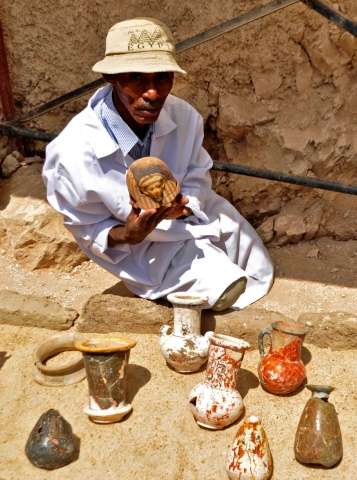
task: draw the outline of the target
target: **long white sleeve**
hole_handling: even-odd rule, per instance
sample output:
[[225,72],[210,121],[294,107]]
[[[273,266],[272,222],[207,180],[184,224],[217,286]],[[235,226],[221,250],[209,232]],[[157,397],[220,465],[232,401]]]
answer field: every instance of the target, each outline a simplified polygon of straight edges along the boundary
[[44,172],[44,178],[46,179],[49,204],[64,216],[64,224],[74,237],[78,243],[84,250],[88,249],[95,255],[112,263],[118,263],[131,252],[129,244],[122,244],[112,247],[108,247],[108,234],[111,228],[122,223],[119,220],[113,217],[102,201],[93,194],[86,195],[87,199],[81,198],[81,193],[83,189],[79,179],[76,184],[66,176],[65,169],[58,168],[55,170]]

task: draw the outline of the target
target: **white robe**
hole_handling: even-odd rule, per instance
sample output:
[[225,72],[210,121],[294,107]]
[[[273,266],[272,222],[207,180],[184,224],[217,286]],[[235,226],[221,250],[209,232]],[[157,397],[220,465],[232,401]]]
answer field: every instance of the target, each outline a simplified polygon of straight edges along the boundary
[[95,93],[84,110],[72,119],[60,135],[48,145],[43,173],[49,203],[64,216],[64,223],[74,236],[80,247],[91,259],[124,281],[130,290],[143,298],[156,299],[174,291],[183,291],[202,294],[208,298],[208,303],[211,307],[227,287],[238,278],[247,277],[246,290],[232,307],[241,309],[262,297],[269,291],[273,280],[273,266],[264,245],[254,230],[232,205],[212,190],[209,171],[213,162],[202,146],[203,136],[203,121],[197,111],[186,102],[171,95],[167,99],[158,119],[154,125],[150,155],[158,157],[165,161],[180,184],[182,194],[188,196],[193,215],[183,220],[164,220],[139,244],[133,245],[125,244],[108,247],[108,232],[115,225],[124,224],[131,209],[125,178],[127,168],[133,160],[124,146],[116,143],[106,130],[93,108],[108,92],[109,87],[104,87]]

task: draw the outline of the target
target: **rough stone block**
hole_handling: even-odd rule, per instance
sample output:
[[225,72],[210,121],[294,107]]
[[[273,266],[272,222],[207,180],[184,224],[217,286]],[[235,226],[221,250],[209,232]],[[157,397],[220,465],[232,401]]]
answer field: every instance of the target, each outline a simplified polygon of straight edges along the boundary
[[42,165],[37,162],[21,168],[14,173],[9,180],[4,181],[0,193],[0,239],[0,248],[4,248],[25,270],[48,269],[63,271],[70,271],[75,267],[88,259],[84,253],[80,250],[72,236],[63,224],[63,217],[52,208],[46,201],[43,181],[41,175]]
[[52,299],[45,297],[39,297],[8,290],[0,290],[0,323],[5,324],[46,328],[56,330],[65,330],[70,328],[79,314],[73,309],[65,308]]
[[22,156],[19,151],[15,151],[8,155],[7,155],[1,165],[2,175],[6,178],[11,176],[20,166],[20,161],[22,160]]
[[103,333],[118,332],[158,333],[161,325],[172,322],[173,312],[172,308],[158,304],[152,301],[134,297],[125,297],[109,294],[100,294],[92,296],[83,307],[81,318],[77,324],[78,331],[83,332]]
[[272,323],[278,321],[290,321],[292,320],[277,312],[259,309],[246,309],[248,310],[236,311],[231,310],[221,314],[210,311],[204,312],[204,330],[206,327],[213,327],[217,333],[229,335],[243,339],[249,342],[252,348],[256,349],[258,346],[258,334],[263,328]]
[[304,313],[299,316],[298,321],[305,324],[309,327],[309,331],[306,337],[306,342],[311,343],[320,347],[329,348],[336,350],[345,350],[357,348],[357,315],[353,315],[345,312],[332,312],[328,314],[324,313]]

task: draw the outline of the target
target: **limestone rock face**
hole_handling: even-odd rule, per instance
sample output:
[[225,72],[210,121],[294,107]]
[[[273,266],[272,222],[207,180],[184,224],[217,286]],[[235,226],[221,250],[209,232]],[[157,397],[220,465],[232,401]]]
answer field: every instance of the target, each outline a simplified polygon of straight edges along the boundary
[[9,255],[15,258],[18,263],[27,270],[33,270],[43,268],[69,271],[88,259],[81,251],[72,236],[63,225],[63,218],[45,201],[45,190],[41,176],[41,166],[38,162],[22,167],[13,174],[10,179],[2,182],[0,194],[0,247]]
[[[197,107],[205,122],[206,147],[215,160],[240,164],[297,175],[314,177],[353,185],[357,185],[357,84],[356,80],[357,56],[357,38],[310,9],[303,1],[204,44],[179,54],[179,63],[189,72],[186,77],[176,77],[173,93]],[[100,2],[101,9],[83,8],[81,3],[67,2],[58,12],[56,0],[47,0],[45,9],[41,0],[3,0],[2,22],[5,30],[13,90],[19,114],[96,78],[89,67],[102,57],[106,34],[114,18],[130,18],[138,15],[138,3],[130,0]],[[229,200],[257,227],[273,217],[269,225],[264,225],[265,241],[280,244],[325,236],[341,239],[356,239],[357,208],[355,197],[318,190],[311,189],[232,174],[214,173],[214,186],[217,192]],[[210,3],[203,11],[190,0],[182,0],[172,9],[172,0],[157,2],[140,2],[140,15],[161,18],[163,13],[177,43],[220,23],[262,5],[262,0],[224,0]],[[83,97],[34,120],[33,125],[48,131],[60,131],[71,118],[85,106],[88,97]],[[293,216],[287,218],[285,210],[298,199],[309,208],[318,198],[324,210],[323,216],[317,216],[313,226],[306,226],[306,218],[295,228]],[[353,0],[341,0],[329,3],[353,21],[357,19],[357,2]],[[9,152],[0,141],[0,162]],[[81,51],[81,55],[73,55],[73,44]],[[58,76],[58,70],[67,72],[66,76]],[[278,232],[271,227],[277,220]],[[26,24],[31,16],[31,28]],[[45,58],[54,59],[50,64]]]
[[[0,163],[2,163],[6,157],[10,152],[10,147],[8,137],[4,136],[0,136]],[[0,117],[1,119],[1,115],[0,114]],[[0,112],[1,113],[1,109]]]
[[338,350],[357,349],[357,315],[353,315],[343,312],[332,312],[328,314],[324,313],[306,313],[299,315],[298,322],[304,323],[309,327],[309,331],[306,337],[306,342],[325,348],[332,348]]
[[73,309],[63,307],[51,298],[42,297],[38,297],[31,295],[22,294],[14,291],[6,290],[0,290],[0,323],[5,324],[46,328],[56,330],[65,330],[70,328],[79,314]]
[[91,297],[85,305],[82,312],[80,320],[77,325],[78,332],[85,332],[106,333],[119,332],[158,333],[161,325],[172,322],[173,315],[171,308],[156,303],[145,299],[137,298],[125,297],[109,294],[99,294]]
[[15,172],[20,166],[20,162],[23,158],[20,152],[16,151],[13,151],[13,152],[5,157],[1,164],[1,170],[2,176],[6,178],[11,176],[11,174]]

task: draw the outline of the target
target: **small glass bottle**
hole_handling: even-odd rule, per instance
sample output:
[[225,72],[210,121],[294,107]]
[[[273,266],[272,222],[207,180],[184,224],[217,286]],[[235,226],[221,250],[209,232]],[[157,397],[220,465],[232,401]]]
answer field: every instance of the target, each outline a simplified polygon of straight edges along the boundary
[[295,457],[300,463],[309,464],[318,464],[330,469],[341,460],[343,453],[342,438],[337,414],[334,405],[328,402],[329,395],[335,389],[331,386],[311,385],[305,386],[312,392],[312,396],[308,401],[302,413],[298,426],[295,438],[295,446],[294,444]]

